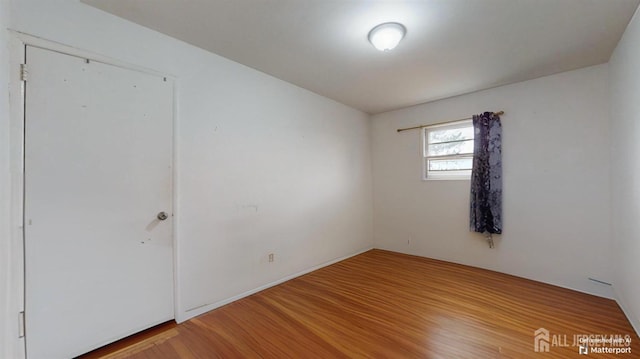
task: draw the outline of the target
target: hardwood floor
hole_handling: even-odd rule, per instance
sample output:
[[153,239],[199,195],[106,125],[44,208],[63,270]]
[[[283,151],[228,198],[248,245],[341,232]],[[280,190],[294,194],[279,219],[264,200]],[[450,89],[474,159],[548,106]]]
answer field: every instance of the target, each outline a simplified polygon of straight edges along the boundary
[[[84,356],[88,358],[361,358],[566,358],[580,357],[577,346],[573,346],[574,335],[630,335],[632,354],[601,354],[590,352],[588,358],[640,358],[640,341],[623,313],[614,301],[503,274],[450,263],[379,250],[374,250],[321,269],[237,301],[178,325],[166,325],[125,343],[117,343]],[[534,331],[544,327],[550,332],[548,353],[534,352]]]

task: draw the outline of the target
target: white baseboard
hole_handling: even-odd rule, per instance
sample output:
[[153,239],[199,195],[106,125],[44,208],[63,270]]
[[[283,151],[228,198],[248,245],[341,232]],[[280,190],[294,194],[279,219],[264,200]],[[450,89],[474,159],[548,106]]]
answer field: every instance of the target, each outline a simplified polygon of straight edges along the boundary
[[640,336],[640,318],[635,318],[632,314],[631,310],[626,306],[624,301],[620,299],[620,297],[614,287],[615,298],[616,296],[615,300],[620,307],[638,336]]
[[328,261],[274,281],[234,296],[217,302],[203,305],[186,311],[187,312],[177,313],[176,317],[176,321],[180,323],[197,316],[230,303],[269,288],[314,271],[366,252],[374,248],[373,247],[369,247],[354,253]]
[[[430,259],[477,268],[513,276],[566,289],[599,297],[615,300],[617,297],[612,289],[608,285],[596,284],[606,288],[599,291],[590,290],[586,287],[580,288],[562,283],[539,278],[529,274],[510,271],[506,271],[505,269],[485,266],[475,263],[471,263],[444,257],[433,256],[429,256],[419,253],[399,249],[374,246],[374,248],[392,252],[398,253]],[[585,283],[592,283],[591,281],[585,281]]]

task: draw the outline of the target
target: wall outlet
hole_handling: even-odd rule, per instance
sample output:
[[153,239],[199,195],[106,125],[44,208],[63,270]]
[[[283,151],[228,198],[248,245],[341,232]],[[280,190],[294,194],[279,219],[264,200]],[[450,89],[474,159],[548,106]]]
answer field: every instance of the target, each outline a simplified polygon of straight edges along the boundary
[[274,262],[274,258],[275,256],[272,252],[270,255],[269,253],[268,260],[270,262]]

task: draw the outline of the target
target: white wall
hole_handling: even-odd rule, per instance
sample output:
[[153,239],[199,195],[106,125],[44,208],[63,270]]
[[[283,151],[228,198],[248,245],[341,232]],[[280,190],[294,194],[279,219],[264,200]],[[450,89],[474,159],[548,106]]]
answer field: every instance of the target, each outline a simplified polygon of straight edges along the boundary
[[[183,121],[180,127],[180,226],[181,289],[183,309],[200,311],[203,304],[222,303],[228,298],[334,258],[341,257],[372,246],[372,223],[370,137],[370,124],[368,116],[264,75],[260,76],[235,66],[212,66],[185,80],[180,87],[182,109],[190,109],[189,116],[194,121]],[[275,253],[275,262],[268,263],[268,253]]]
[[20,343],[17,330],[18,306],[18,297],[9,293],[16,293],[16,284],[12,279],[13,262],[11,240],[10,217],[11,189],[10,160],[9,153],[10,145],[9,130],[10,124],[8,91],[9,87],[9,35],[7,30],[10,20],[10,5],[9,0],[0,0],[0,358],[18,358],[20,351]]
[[640,181],[640,163],[637,156],[640,151],[640,82],[640,16],[637,11],[627,28],[610,61],[611,107],[611,127],[612,149],[611,155],[612,193],[613,262],[615,266],[614,287],[617,299],[625,311],[636,331],[640,334]]
[[[177,185],[178,279],[178,319],[183,320],[247,292],[338,258],[372,247],[372,195],[369,115],[363,113],[228,60],[102,12],[73,0],[12,0],[11,28],[23,32],[173,75],[177,77]],[[8,155],[4,139],[8,125],[2,111],[0,162]],[[14,297],[2,286],[1,298]],[[268,253],[275,253],[275,262],[267,263]],[[3,212],[7,202],[2,186]],[[3,50],[0,65],[5,63]]]
[[[609,133],[608,76],[605,64],[510,85],[377,115],[373,117],[374,199],[374,243],[376,247],[486,268],[607,297],[611,296],[610,287],[590,282],[588,276],[610,282],[612,278],[609,268],[610,219],[609,214]],[[420,131],[395,132],[399,128],[467,117],[474,113],[503,110],[503,235],[496,241],[496,249],[489,249],[482,235],[468,232],[469,181],[421,181]]]

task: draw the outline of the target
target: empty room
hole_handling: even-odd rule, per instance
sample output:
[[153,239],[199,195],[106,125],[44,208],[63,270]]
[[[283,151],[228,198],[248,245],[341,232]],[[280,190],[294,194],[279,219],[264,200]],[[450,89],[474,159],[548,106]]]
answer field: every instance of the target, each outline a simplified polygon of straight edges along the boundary
[[640,161],[633,158],[640,150],[640,0],[0,0],[0,339],[0,359],[121,358],[509,358],[640,358]]

